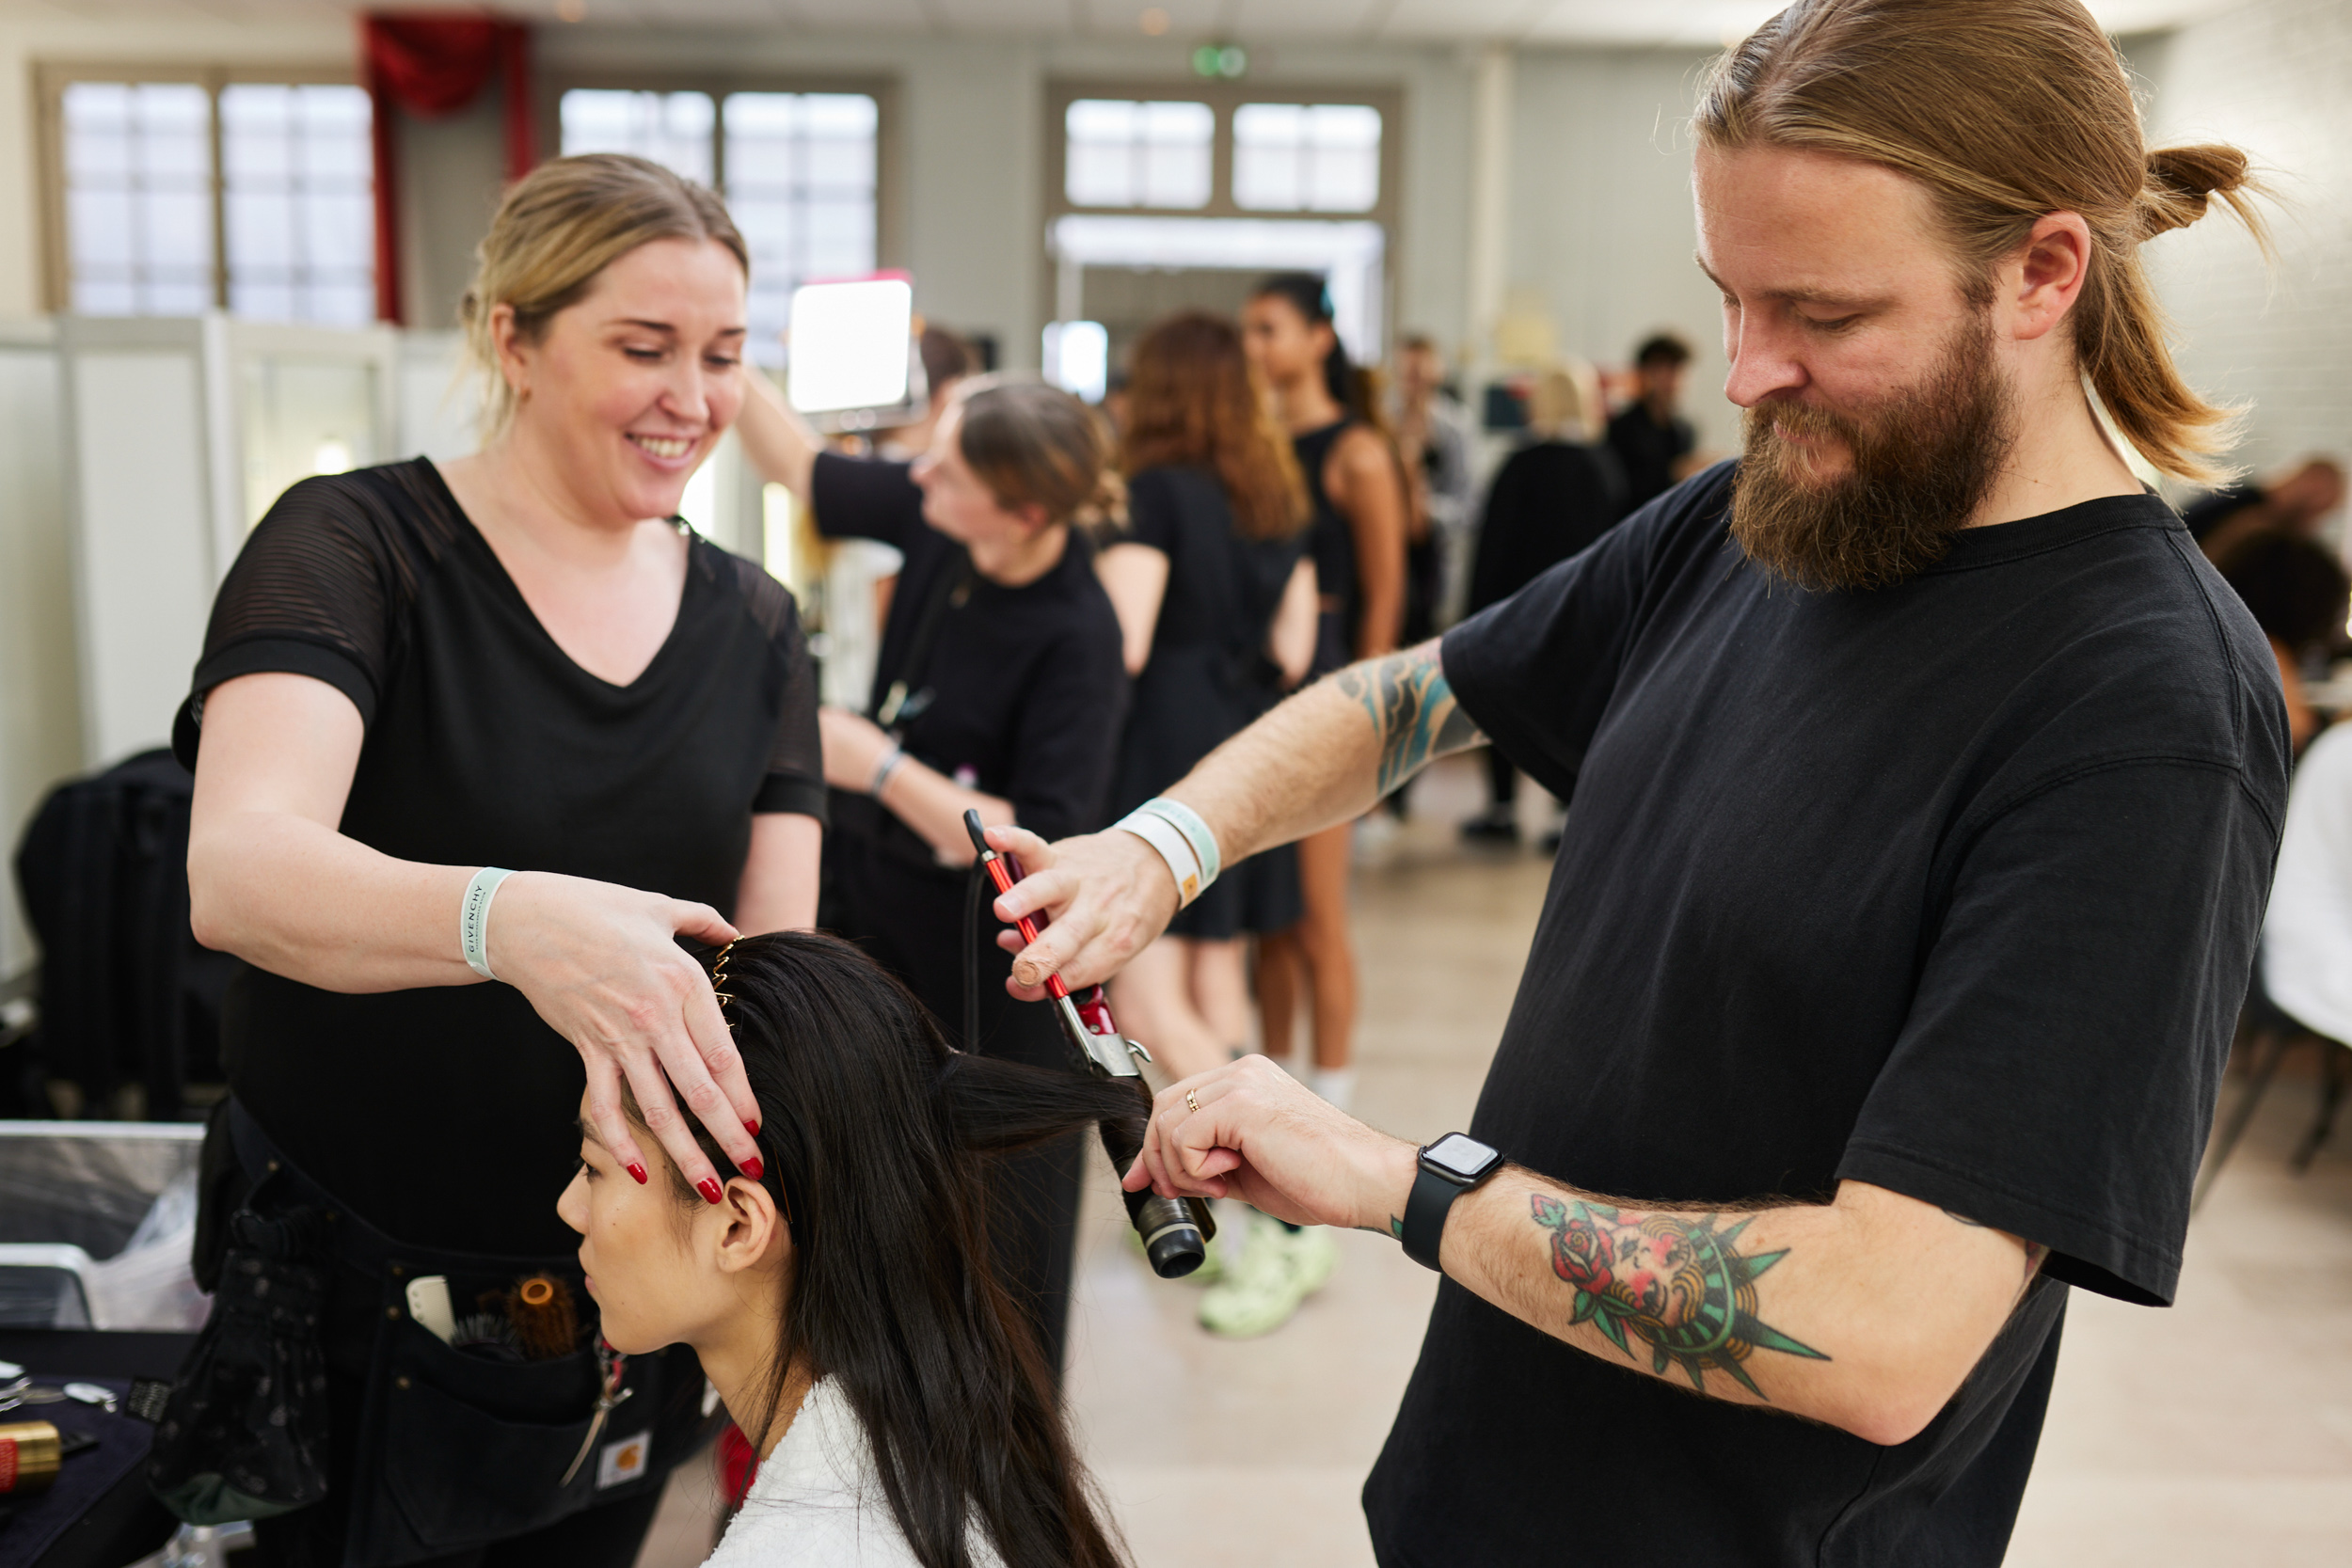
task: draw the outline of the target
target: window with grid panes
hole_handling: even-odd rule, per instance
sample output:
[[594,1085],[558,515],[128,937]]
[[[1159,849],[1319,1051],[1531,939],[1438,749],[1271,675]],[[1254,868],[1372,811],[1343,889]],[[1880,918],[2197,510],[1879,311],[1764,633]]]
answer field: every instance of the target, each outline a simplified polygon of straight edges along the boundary
[[365,325],[374,315],[373,177],[368,95],[351,85],[227,82],[209,70],[192,81],[68,81],[56,96],[58,214],[63,222],[61,305],[90,315],[188,315],[218,307],[255,319]]
[[640,154],[720,191],[752,254],[749,354],[763,363],[779,363],[792,290],[804,281],[869,275],[878,265],[879,105],[865,93],[640,91],[576,87],[563,93],[558,108],[564,152],[624,151]]
[[1246,210],[1358,214],[1375,209],[1379,199],[1382,117],[1376,108],[1358,104],[1246,103],[1235,107],[1232,118],[1232,193],[1235,205]]
[[1184,210],[1206,207],[1212,198],[1216,115],[1208,103],[1190,101],[1142,102],[1079,98],[1065,110],[1065,196],[1074,206]]

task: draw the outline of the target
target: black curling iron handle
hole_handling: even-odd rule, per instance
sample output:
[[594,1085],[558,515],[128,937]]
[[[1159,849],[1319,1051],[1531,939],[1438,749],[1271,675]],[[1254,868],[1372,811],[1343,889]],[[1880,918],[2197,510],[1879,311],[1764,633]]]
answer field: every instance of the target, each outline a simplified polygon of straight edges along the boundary
[[[1197,1198],[1165,1199],[1148,1187],[1138,1192],[1121,1192],[1132,1223],[1143,1243],[1148,1262],[1161,1278],[1180,1278],[1194,1273],[1206,1259],[1208,1241],[1216,1232],[1205,1204]],[[1127,1124],[1104,1120],[1099,1126],[1102,1142],[1115,1170],[1123,1177],[1140,1153],[1140,1142]]]

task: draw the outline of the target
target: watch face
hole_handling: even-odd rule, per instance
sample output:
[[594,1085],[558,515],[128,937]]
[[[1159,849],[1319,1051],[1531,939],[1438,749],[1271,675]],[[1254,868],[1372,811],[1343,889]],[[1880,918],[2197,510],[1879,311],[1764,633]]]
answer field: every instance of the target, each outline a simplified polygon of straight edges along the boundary
[[1501,1158],[1497,1150],[1464,1134],[1451,1133],[1430,1146],[1422,1157],[1429,1163],[1468,1180],[1481,1176]]

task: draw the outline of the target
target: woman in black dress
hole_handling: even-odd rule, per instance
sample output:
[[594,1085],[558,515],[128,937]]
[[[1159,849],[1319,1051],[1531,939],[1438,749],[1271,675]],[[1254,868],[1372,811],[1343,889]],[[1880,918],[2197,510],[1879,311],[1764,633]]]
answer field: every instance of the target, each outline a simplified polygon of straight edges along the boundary
[[[1554,564],[1583,550],[1626,515],[1627,481],[1610,446],[1594,439],[1600,402],[1590,367],[1552,370],[1535,381],[1530,395],[1530,438],[1502,464],[1491,484],[1477,536],[1466,614],[1472,614],[1511,595]],[[1461,825],[1466,839],[1517,842],[1516,769],[1499,750],[1488,748],[1489,804],[1486,812]]]
[[[1248,353],[1272,392],[1278,420],[1290,435],[1311,511],[1310,550],[1315,562],[1322,616],[1313,675],[1393,651],[1403,622],[1408,501],[1395,451],[1371,421],[1362,385],[1339,341],[1324,279],[1309,274],[1279,274],[1266,279],[1245,308],[1243,325]],[[1311,992],[1316,1087],[1343,1107],[1350,1095],[1357,985],[1346,911],[1352,834],[1343,825],[1310,836],[1297,846],[1305,915],[1294,931],[1262,943],[1259,986],[1267,1053],[1288,1054],[1296,998],[1303,984]]]
[[[1312,655],[1316,626],[1314,562],[1306,556],[1307,501],[1286,437],[1273,422],[1234,326],[1217,316],[1187,311],[1154,325],[1132,350],[1121,457],[1128,485],[1128,530],[1103,551],[1097,570],[1120,616],[1126,669],[1136,680],[1111,800],[1114,820],[1158,794],[1304,678]],[[1167,933],[1131,961],[1112,986],[1120,1022],[1149,1045],[1171,1080],[1209,1069],[1248,1042],[1248,1001],[1243,936],[1285,930],[1301,916],[1295,854],[1287,847],[1236,865],[1174,918]]]
[[[583,1085],[596,1133],[641,1182],[646,1156],[621,1106],[624,1077],[670,1160],[715,1203],[722,1182],[678,1101],[741,1171],[757,1173],[754,1100],[703,967],[682,947],[812,921],[823,801],[813,674],[788,593],[758,568],[697,538],[675,517],[684,486],[740,406],[747,250],[717,198],[641,159],[603,156],[554,160],[513,188],[494,219],[466,308],[469,348],[491,390],[484,449],[444,467],[423,459],[302,482],[260,522],[221,589],[175,742],[196,775],[189,870],[196,935],[245,960],[223,1012],[232,1097],[208,1140],[208,1236],[241,1201],[291,1235],[323,1224],[324,1500],[258,1521],[257,1548],[265,1563],[552,1561],[628,1564],[693,1428],[701,1377],[687,1350],[624,1369],[634,1399],[566,1486],[554,1481],[588,1432],[598,1370],[571,1236],[552,1210],[576,1164]],[[582,1316],[578,1351],[515,1365],[493,1326],[479,1356],[455,1348],[448,1324],[524,1275],[555,1274]]]
[[[740,426],[746,451],[768,478],[805,499],[827,537],[876,539],[903,552],[866,714],[828,707],[821,712],[825,775],[834,791],[828,850],[829,919],[906,983],[960,1047],[1061,1069],[1071,1061],[1049,1009],[1008,995],[1010,957],[993,942],[1000,926],[985,908],[967,946],[966,900],[973,852],[961,817],[968,808],[992,826],[1017,824],[1050,838],[1101,827],[1126,690],[1116,619],[1095,574],[1083,523],[1116,506],[1118,488],[1101,422],[1074,397],[1039,383],[989,379],[960,384],[923,457],[911,464],[822,452],[814,434],[763,378]],[[1061,1363],[1084,1145],[1067,1138],[1000,1163],[995,1232],[1001,1275],[1030,1307],[1050,1368]],[[977,964],[975,1028],[966,1036],[966,963]]]

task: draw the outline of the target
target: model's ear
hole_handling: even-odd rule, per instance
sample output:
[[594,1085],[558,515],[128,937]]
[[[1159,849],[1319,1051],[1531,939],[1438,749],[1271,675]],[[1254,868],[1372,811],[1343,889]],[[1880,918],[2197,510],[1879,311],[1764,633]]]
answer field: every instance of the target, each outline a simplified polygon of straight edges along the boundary
[[722,1273],[743,1273],[770,1264],[779,1245],[787,1259],[793,1249],[789,1229],[771,1194],[764,1186],[739,1175],[727,1181],[715,1215],[715,1263]]

